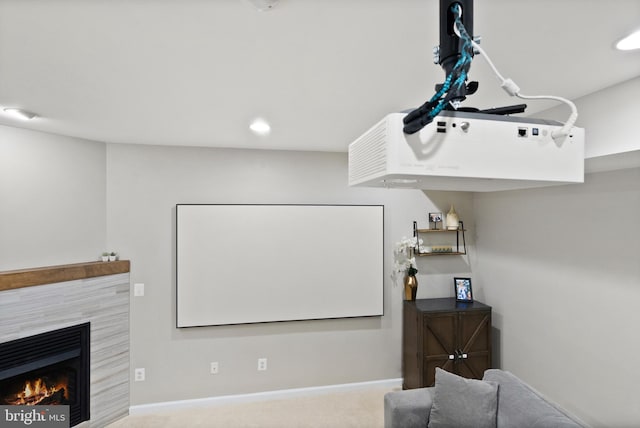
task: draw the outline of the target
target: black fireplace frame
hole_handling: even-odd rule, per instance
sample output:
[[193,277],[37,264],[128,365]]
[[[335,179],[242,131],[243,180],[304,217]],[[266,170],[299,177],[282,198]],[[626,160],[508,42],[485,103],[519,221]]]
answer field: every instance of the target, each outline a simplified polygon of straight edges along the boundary
[[74,404],[70,406],[70,427],[90,419],[90,322],[76,325],[6,342],[0,344],[0,382],[34,371],[70,360],[74,360],[78,370],[78,376],[83,380],[78,386]]

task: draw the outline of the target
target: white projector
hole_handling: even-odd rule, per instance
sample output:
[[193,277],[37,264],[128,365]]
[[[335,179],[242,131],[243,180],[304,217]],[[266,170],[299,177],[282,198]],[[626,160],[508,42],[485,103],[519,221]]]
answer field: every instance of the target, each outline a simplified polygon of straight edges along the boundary
[[572,183],[582,183],[584,179],[584,129],[575,127],[561,143],[555,143],[551,136],[552,131],[560,129],[562,124],[555,121],[456,111],[443,111],[429,124],[416,134],[406,135],[403,131],[403,119],[407,113],[391,113],[349,145],[349,186],[359,186],[481,192],[517,189]]

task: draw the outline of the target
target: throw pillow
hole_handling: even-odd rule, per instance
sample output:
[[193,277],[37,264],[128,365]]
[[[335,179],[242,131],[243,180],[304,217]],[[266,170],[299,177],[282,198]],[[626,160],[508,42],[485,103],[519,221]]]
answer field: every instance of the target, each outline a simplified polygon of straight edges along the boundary
[[435,380],[435,393],[429,419],[428,428],[496,428],[497,423],[498,389],[498,383],[464,378],[436,367]]

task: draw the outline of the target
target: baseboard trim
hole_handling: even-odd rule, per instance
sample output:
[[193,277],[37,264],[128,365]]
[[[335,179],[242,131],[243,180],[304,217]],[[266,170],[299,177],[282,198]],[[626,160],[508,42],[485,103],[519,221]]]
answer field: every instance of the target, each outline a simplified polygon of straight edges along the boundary
[[210,397],[197,399],[162,402],[131,406],[129,410],[130,415],[135,415],[156,414],[164,412],[197,407],[246,403],[288,398],[305,397],[329,393],[348,392],[360,390],[375,387],[387,387],[390,389],[401,387],[402,383],[402,378],[391,379],[354,383],[290,389],[224,396]]

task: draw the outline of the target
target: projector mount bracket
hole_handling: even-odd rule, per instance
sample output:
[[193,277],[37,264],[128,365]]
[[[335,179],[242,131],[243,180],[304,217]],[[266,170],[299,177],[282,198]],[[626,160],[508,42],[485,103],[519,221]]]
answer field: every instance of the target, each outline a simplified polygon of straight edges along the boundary
[[443,110],[456,110],[498,115],[506,115],[524,112],[527,106],[523,104],[481,110],[474,108],[466,108],[460,107],[462,101],[477,91],[479,84],[475,81],[467,82],[468,74],[473,56],[479,53],[475,46],[479,44],[481,38],[469,36],[473,33],[473,0],[440,0],[439,37],[439,46],[434,47],[433,51],[435,64],[440,64],[444,71],[446,78],[444,83],[435,85],[436,94],[420,107],[412,111],[405,117],[403,129],[406,134],[412,134],[419,131],[428,124]]

